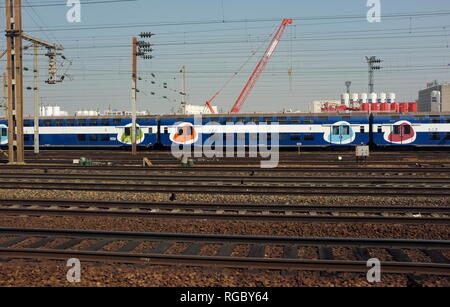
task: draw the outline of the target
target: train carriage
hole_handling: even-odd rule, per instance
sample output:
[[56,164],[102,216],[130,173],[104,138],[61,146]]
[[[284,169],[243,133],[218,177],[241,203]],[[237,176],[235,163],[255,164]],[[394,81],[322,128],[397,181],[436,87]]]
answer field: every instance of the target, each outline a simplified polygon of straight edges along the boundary
[[[84,148],[127,147],[131,147],[131,119],[128,117],[121,116],[119,117],[97,117],[93,118],[83,117],[64,117],[41,118],[39,121],[39,142],[41,147],[79,147]],[[147,118],[138,118],[137,125],[136,138],[138,146],[143,147],[152,147],[156,145],[158,141],[158,122],[156,117],[149,117]],[[26,147],[30,147],[34,145],[34,119],[24,119],[24,143]],[[7,121],[0,121],[1,139],[1,145],[5,147],[8,143]]]
[[372,125],[372,133],[374,145],[382,147],[404,147],[408,146],[425,147],[443,147],[450,146],[450,113],[406,113],[402,114],[373,114]]
[[216,116],[212,115],[196,117],[165,116],[160,118],[160,141],[163,146],[169,147],[173,144],[182,145],[204,146],[205,144],[219,146],[231,146],[242,145],[248,147],[263,144],[284,147],[310,147],[353,146],[369,144],[369,116],[365,114],[355,115],[320,114],[267,114],[261,115],[251,114],[249,115],[228,115]]

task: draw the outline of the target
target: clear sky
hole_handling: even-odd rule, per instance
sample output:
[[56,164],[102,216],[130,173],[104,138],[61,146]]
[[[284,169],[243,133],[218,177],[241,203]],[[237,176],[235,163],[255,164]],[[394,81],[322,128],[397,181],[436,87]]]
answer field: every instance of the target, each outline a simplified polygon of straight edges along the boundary
[[[345,90],[344,82],[351,79],[354,92],[367,92],[368,77],[365,56],[377,56],[384,59],[383,70],[376,74],[376,92],[396,92],[400,101],[415,101],[419,90],[432,80],[450,81],[450,0],[381,0],[382,23],[367,23],[367,0],[317,0],[313,1],[295,0],[146,0],[109,2],[96,0],[81,0],[81,23],[67,23],[65,0],[23,0],[24,29],[27,34],[65,45],[64,55],[74,62],[69,72],[71,78],[58,85],[45,85],[47,58],[40,57],[42,103],[58,105],[72,113],[83,109],[104,110],[109,108],[129,111],[131,98],[131,38],[143,31],[150,31],[156,34],[150,41],[155,44],[153,53],[154,59],[147,61],[139,60],[139,109],[156,114],[169,113],[180,106],[180,68],[185,64],[188,70],[188,103],[201,105],[226,83],[228,79],[246,63],[242,70],[223,91],[214,103],[226,112],[230,110],[253,69],[270,41],[269,37],[277,28],[283,17],[295,18],[294,25],[288,28],[279,47],[248,100],[242,112],[275,112],[287,109],[307,111],[310,101],[320,99],[337,99]],[[24,61],[30,71],[25,72],[25,86],[32,86],[32,50],[25,50]],[[31,91],[26,91],[26,114],[33,113]],[[291,66],[294,72],[290,81],[288,71]],[[1,61],[0,69],[5,70],[5,62]],[[5,42],[1,39],[0,48],[4,48]],[[3,12],[0,23],[5,24]],[[166,90],[163,83],[169,84]],[[251,56],[257,50],[257,56]]]

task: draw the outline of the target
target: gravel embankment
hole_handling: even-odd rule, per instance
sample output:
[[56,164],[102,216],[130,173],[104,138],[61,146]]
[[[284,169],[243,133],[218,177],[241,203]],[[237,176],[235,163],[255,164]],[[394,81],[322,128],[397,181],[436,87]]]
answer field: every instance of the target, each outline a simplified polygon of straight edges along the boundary
[[[198,194],[176,193],[176,202],[185,203],[232,203],[255,204],[308,205],[357,205],[380,206],[450,206],[450,197],[435,197],[431,195],[428,197],[383,197],[361,196],[350,197],[348,196],[320,196],[276,195],[272,196],[268,195],[224,195]],[[81,191],[25,190],[2,189],[0,192],[0,199],[44,199],[53,200],[57,199],[66,200],[82,200],[127,201],[152,202],[169,202],[171,193],[146,193]]]
[[0,216],[0,227],[29,228],[69,229],[146,232],[191,233],[223,234],[238,235],[262,235],[285,236],[316,237],[343,237],[417,239],[425,239],[446,240],[450,239],[450,227],[446,225],[411,225],[353,224],[326,224],[283,222],[237,221],[225,221],[189,220],[164,219],[117,218],[113,217],[102,218],[96,217],[48,217]]
[[[376,286],[380,287],[397,286],[404,287],[408,285],[408,280],[405,275],[389,274],[383,274],[381,284],[371,284],[367,282],[365,274],[347,273],[332,273],[322,274],[318,272],[286,272],[261,270],[256,275],[254,271],[235,269],[212,269],[196,267],[176,267],[139,265],[82,263],[81,284],[72,284],[66,281],[67,268],[65,262],[45,260],[39,261],[14,260],[1,263],[0,276],[0,286],[33,286],[42,287],[47,286],[80,287],[91,286],[104,287],[127,286],[168,287],[195,287],[200,286],[217,287],[221,286],[228,287],[296,287],[319,286],[327,287],[331,286],[358,287]],[[423,276],[414,279],[423,286],[438,287],[450,287],[450,277],[440,276]]]

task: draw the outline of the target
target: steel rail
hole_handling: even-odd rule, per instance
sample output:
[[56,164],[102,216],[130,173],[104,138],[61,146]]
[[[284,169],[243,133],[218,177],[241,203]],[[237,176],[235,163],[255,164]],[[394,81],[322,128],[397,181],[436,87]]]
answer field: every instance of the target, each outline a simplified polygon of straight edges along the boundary
[[[305,260],[289,253],[280,258],[268,258],[262,253],[239,257],[232,256],[231,251],[226,255],[220,253],[216,256],[203,256],[199,254],[200,248],[206,244],[225,244],[226,248],[229,244],[248,244],[259,247],[270,245],[284,246],[285,251],[300,246],[307,246],[320,248],[341,247],[364,248],[373,247],[384,248],[389,250],[395,248],[409,248],[434,251],[435,258],[429,263],[418,263],[410,261],[390,261],[382,263],[383,271],[393,273],[415,273],[445,275],[450,275],[450,261],[441,255],[436,249],[445,250],[450,249],[450,241],[424,240],[378,239],[324,238],[277,237],[269,236],[250,236],[183,234],[119,232],[97,231],[0,228],[0,234],[4,236],[18,236],[19,240],[13,239],[11,244],[0,243],[0,255],[9,258],[32,258],[65,259],[75,257],[85,261],[109,261],[131,263],[141,263],[175,265],[192,265],[248,268],[281,269],[362,272],[367,272],[365,257],[360,255],[357,260],[345,260],[323,259],[317,259]],[[162,242],[184,242],[192,244],[186,250],[170,255],[164,253],[165,249],[154,249],[148,252],[139,253],[133,252],[138,245],[146,240]],[[111,242],[125,240],[138,243],[125,250],[121,249],[114,251],[102,251],[99,247]],[[95,247],[87,247],[81,250],[69,250],[74,244],[81,243],[83,239],[95,239],[103,244],[93,243]],[[71,242],[60,247],[50,248],[45,247],[52,239],[65,238]],[[13,246],[18,242],[35,237],[42,239],[37,243],[19,248]]]
[[[431,183],[437,183],[450,184],[450,178],[429,177],[421,178],[403,178],[381,177],[368,177],[364,178],[356,176],[349,177],[345,176],[333,177],[298,176],[280,177],[254,176],[242,176],[236,175],[232,176],[222,175],[211,176],[197,175],[182,176],[170,175],[147,176],[131,174],[126,177],[127,180],[152,181],[161,181],[200,182],[205,181],[212,182],[233,182],[240,183],[243,179],[245,183],[261,182],[266,183],[306,183],[320,183],[335,182],[344,183],[359,182],[357,183],[366,182],[371,184],[406,183],[415,183],[419,182],[424,184]],[[4,173],[0,174],[0,179],[49,179],[47,180],[58,179],[85,180],[100,180],[123,181],[123,177],[110,174],[53,174],[19,173]]]
[[0,170],[12,170],[16,171],[21,170],[77,170],[102,171],[131,171],[154,172],[168,171],[187,172],[211,171],[218,172],[233,172],[237,171],[244,172],[270,173],[277,172],[330,172],[334,171],[343,172],[375,172],[404,173],[406,172],[421,173],[427,172],[432,173],[437,172],[450,173],[450,164],[446,165],[442,164],[441,167],[417,167],[412,165],[409,167],[402,167],[397,165],[390,167],[369,167],[362,165],[359,167],[348,167],[339,163],[331,167],[308,166],[298,167],[281,167],[269,169],[263,169],[259,167],[249,167],[235,166],[233,167],[220,165],[214,166],[198,166],[187,168],[179,166],[175,167],[159,166],[155,166],[151,168],[147,168],[140,166],[122,166],[118,167],[112,166],[94,167],[86,167],[75,165],[43,165],[45,164],[33,165],[30,164],[17,166],[5,165],[0,165]]
[[[123,203],[63,201],[54,201],[0,200],[0,215],[54,216],[87,216],[153,218],[186,219],[235,220],[282,221],[325,223],[370,223],[431,224],[445,224],[450,225],[450,207],[433,208],[421,207],[409,207],[395,208],[391,207],[339,206],[298,206],[280,205],[210,204],[138,203]],[[342,215],[342,213],[357,213],[357,216]],[[388,214],[402,214],[407,216],[392,216]],[[446,216],[436,216],[437,212]],[[425,213],[432,216],[423,216]]]
[[0,181],[0,185],[1,189],[20,189],[43,190],[106,191],[119,192],[148,193],[176,193],[199,194],[205,193],[212,194],[248,194],[281,195],[338,195],[361,196],[373,195],[374,196],[423,196],[446,197],[450,196],[450,188],[443,186],[444,187],[409,185],[364,185],[360,184],[348,185],[321,185],[297,186],[263,185],[256,186],[243,184],[239,185],[234,185],[218,184],[214,185],[190,184],[157,184],[141,183],[137,185],[133,185],[128,183],[95,183],[65,182],[22,182]]
[[48,237],[88,238],[122,240],[137,240],[187,242],[226,243],[251,244],[269,244],[317,246],[364,247],[407,248],[434,249],[450,249],[450,240],[424,240],[402,239],[379,239],[357,238],[324,238],[318,237],[314,238],[294,237],[261,236],[243,235],[223,235],[201,234],[169,233],[157,233],[114,231],[75,230],[53,229],[37,229],[31,228],[27,229],[0,227],[0,234],[4,236],[7,235]]
[[[320,271],[335,272],[349,272],[366,273],[368,269],[367,262],[357,261],[333,260],[335,261],[319,260],[265,259],[253,258],[229,257],[221,257],[211,256],[207,257],[195,256],[171,255],[149,255],[122,253],[100,252],[74,251],[39,250],[21,249],[17,250],[0,248],[0,253],[1,257],[16,258],[36,259],[34,258],[57,260],[66,260],[70,258],[76,258],[84,262],[106,262],[138,264],[163,265],[190,266],[212,267],[284,270]],[[401,274],[422,274],[427,275],[450,276],[450,265],[446,264],[426,263],[382,262],[381,266],[384,273]]]

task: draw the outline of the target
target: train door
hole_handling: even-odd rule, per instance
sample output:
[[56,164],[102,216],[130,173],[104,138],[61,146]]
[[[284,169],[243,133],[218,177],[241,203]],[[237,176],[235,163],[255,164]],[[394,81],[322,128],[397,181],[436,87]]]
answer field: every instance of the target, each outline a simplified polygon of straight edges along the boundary
[[392,128],[392,138],[391,142],[392,141],[396,143],[404,144],[414,136],[414,133],[412,128],[410,124],[404,123],[400,125],[393,125]]
[[8,144],[8,128],[6,126],[2,126],[1,128],[0,126],[0,132],[1,138],[0,145],[4,145]]
[[334,125],[336,126],[331,126],[331,140],[333,144],[344,144],[350,135],[350,126],[348,125]]

